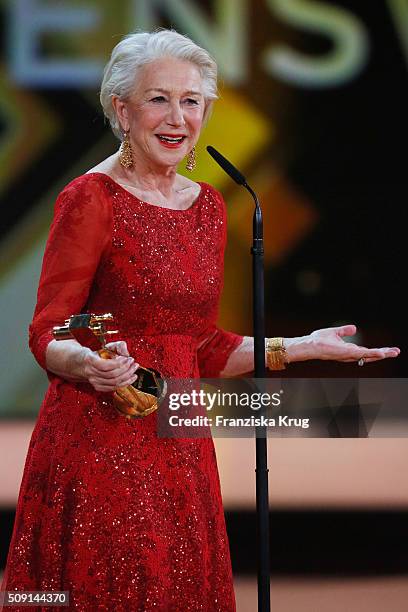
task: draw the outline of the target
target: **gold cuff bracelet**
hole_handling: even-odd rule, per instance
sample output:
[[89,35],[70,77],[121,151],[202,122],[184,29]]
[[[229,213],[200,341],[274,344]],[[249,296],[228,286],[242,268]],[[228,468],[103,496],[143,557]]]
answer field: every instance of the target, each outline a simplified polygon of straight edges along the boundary
[[276,337],[272,338],[267,338],[265,343],[266,351],[266,365],[268,369],[273,370],[282,370],[286,368],[286,363],[288,363],[288,359],[286,349],[284,345],[284,339],[281,337]]

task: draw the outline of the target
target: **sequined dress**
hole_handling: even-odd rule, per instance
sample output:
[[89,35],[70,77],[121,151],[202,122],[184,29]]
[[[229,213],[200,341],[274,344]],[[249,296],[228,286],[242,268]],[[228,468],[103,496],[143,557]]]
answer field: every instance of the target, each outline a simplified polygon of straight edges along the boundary
[[[129,420],[120,415],[112,405],[111,395],[95,391],[90,384],[70,382],[48,372],[50,383],[31,438],[18,501],[15,523],[2,590],[70,591],[70,609],[85,611],[231,612],[235,610],[231,567],[213,442],[211,438],[191,439],[159,438],[156,431],[157,412],[142,419]],[[45,349],[52,338],[51,329],[72,314],[82,312],[113,313],[123,339],[138,362],[173,377],[216,377],[222,371],[231,352],[241,343],[242,337],[218,328],[216,322],[223,272],[223,257],[226,235],[225,205],[218,191],[202,182],[200,195],[186,211],[172,210],[141,201],[103,173],[90,173],[73,180],[58,196],[43,263],[34,318],[30,328],[30,346],[39,364],[45,368]],[[61,607],[34,608],[55,611]]]

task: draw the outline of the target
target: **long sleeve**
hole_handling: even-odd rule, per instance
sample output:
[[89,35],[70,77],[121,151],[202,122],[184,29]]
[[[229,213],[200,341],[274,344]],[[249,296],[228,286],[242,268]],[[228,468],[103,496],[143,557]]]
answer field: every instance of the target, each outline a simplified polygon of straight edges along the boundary
[[234,350],[243,342],[243,336],[222,329],[213,324],[206,331],[200,339],[197,355],[200,374],[201,378],[217,378],[225,367],[229,357]]
[[111,204],[101,182],[90,174],[81,176],[70,183],[59,195],[56,201],[54,216],[45,250],[37,297],[37,302],[32,323],[29,328],[29,346],[40,366],[46,369],[45,357],[47,346],[53,338],[52,331],[53,326],[62,324],[70,315],[80,313],[86,303],[95,272],[104,251],[110,247],[111,239],[112,215]]

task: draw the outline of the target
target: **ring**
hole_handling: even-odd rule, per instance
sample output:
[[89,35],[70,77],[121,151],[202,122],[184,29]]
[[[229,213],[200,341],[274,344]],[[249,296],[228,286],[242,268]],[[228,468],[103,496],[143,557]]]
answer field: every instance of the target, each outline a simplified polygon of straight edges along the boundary
[[359,359],[358,362],[358,366],[364,366],[365,362],[365,358],[363,357]]

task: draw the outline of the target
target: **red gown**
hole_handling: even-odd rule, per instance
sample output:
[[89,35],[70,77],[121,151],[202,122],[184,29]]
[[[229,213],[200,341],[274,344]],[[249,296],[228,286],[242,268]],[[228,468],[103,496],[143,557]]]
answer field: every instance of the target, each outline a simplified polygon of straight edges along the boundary
[[[211,438],[189,439],[159,438],[156,433],[157,412],[142,419],[127,420],[112,405],[111,395],[95,391],[90,384],[69,382],[48,372],[50,383],[31,438],[18,501],[15,523],[2,590],[70,591],[70,609],[89,611],[231,612],[235,610],[231,567],[213,442]],[[36,309],[30,331],[30,346],[38,362],[45,368],[45,350],[52,337],[51,328],[78,312],[113,313],[120,332],[118,338],[126,341],[130,353],[138,362],[173,377],[217,377],[232,351],[241,343],[242,337],[215,327],[222,283],[226,225],[225,205],[219,193],[209,185],[201,182],[201,193],[189,209],[183,211],[167,209],[140,200],[103,173],[90,173],[73,180],[59,195],[43,262]],[[21,610],[18,605],[6,609]]]

